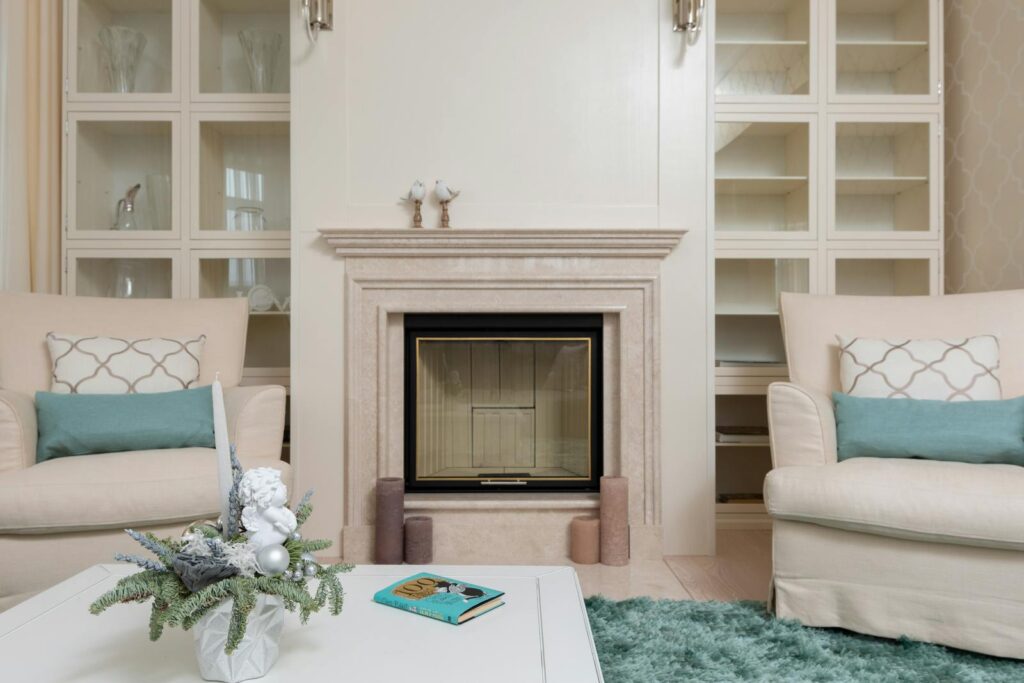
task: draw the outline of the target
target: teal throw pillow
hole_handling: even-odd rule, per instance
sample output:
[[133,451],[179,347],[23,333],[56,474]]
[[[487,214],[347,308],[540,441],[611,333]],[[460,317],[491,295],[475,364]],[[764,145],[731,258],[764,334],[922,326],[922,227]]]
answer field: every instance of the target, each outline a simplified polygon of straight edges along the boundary
[[1004,463],[1024,466],[1024,397],[1006,400],[948,402],[932,400],[854,397],[837,392],[833,394],[837,427],[838,460],[858,457],[899,458],[915,458],[972,463]]
[[194,447],[214,447],[211,386],[163,393],[137,394],[59,394],[37,391],[35,398],[39,434],[36,457],[37,463],[60,457],[126,451]]

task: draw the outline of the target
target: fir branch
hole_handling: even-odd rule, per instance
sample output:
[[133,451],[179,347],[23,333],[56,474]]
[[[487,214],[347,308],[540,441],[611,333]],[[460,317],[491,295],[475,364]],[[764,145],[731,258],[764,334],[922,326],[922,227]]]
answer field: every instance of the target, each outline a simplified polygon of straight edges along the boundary
[[132,529],[126,529],[125,532],[141,545],[161,559],[165,564],[169,564],[173,557],[175,552],[163,542],[155,537],[152,533],[141,533]]
[[167,603],[160,598],[155,598],[151,612],[149,626],[149,637],[151,641],[157,641],[162,634],[169,611]]
[[168,570],[166,566],[158,562],[132,554],[116,553],[113,558],[117,561],[132,563],[144,569],[159,572],[167,572]]
[[154,596],[156,591],[152,576],[158,573],[148,570],[125,577],[118,581],[114,588],[101,596],[91,604],[89,610],[92,614],[97,615],[106,610],[112,605],[131,602],[142,602]]
[[312,506],[309,502],[313,494],[313,490],[309,489],[303,496],[298,504],[295,508],[294,512],[297,522],[297,528],[302,526],[310,516],[313,510]]
[[255,607],[257,595],[252,581],[247,578],[232,582],[231,591],[233,595],[233,603],[227,638],[225,646],[225,653],[230,654],[236,650],[244,638],[249,615]]
[[329,610],[331,614],[336,616],[340,614],[343,608],[344,602],[344,592],[336,572],[330,571],[322,571],[317,573],[321,581],[321,587],[326,585],[329,595]]
[[258,592],[274,595],[282,597],[289,611],[294,611],[295,607],[299,606],[301,622],[306,623],[309,615],[318,609],[315,599],[306,591],[305,582],[297,583],[285,580],[278,577],[254,577],[255,587]]
[[332,541],[325,539],[303,539],[297,542],[301,547],[302,552],[306,552],[313,553],[327,549],[332,546]]
[[233,577],[215,582],[192,594],[172,607],[172,611],[168,621],[174,625],[179,625],[185,630],[189,630],[207,611],[226,599],[232,596],[233,583],[241,579],[237,577]]

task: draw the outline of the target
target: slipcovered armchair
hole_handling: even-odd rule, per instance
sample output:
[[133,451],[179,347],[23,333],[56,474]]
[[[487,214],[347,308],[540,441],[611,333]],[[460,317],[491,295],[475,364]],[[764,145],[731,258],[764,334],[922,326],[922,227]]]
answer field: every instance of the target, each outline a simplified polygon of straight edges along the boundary
[[200,364],[200,385],[211,384],[217,372],[224,387],[229,432],[244,468],[267,466],[282,470],[286,483],[290,481],[290,466],[280,460],[285,416],[285,390],[279,386],[240,386],[247,328],[248,308],[247,299],[168,300],[126,300],[0,293],[0,611],[95,563],[110,562],[115,552],[135,552],[134,544],[123,531],[127,526],[161,535],[179,534],[190,521],[216,518],[219,508],[215,450],[206,447],[110,453],[59,458],[36,464],[37,419],[33,399],[35,392],[50,390],[51,364],[45,338],[50,331],[129,338],[170,337],[205,334],[207,338]]
[[794,618],[809,626],[834,627],[885,637],[903,636],[998,656],[1024,658],[1024,506],[1024,467],[996,464],[972,464],[911,459],[857,458],[837,462],[836,426],[830,392],[839,390],[839,354],[835,334],[875,338],[956,338],[992,333],[999,339],[1002,392],[1004,399],[1024,395],[1024,290],[939,297],[835,297],[783,294],[781,308],[791,382],[771,384],[768,397],[773,467],[765,482],[766,507],[774,520],[772,606],[778,617]]

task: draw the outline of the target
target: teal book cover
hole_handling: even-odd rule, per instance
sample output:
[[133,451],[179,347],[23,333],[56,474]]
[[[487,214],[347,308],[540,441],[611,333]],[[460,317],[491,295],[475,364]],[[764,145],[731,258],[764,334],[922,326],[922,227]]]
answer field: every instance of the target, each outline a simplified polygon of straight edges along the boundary
[[408,577],[377,592],[372,599],[377,603],[457,625],[505,604],[500,598],[505,594],[501,591],[424,572]]

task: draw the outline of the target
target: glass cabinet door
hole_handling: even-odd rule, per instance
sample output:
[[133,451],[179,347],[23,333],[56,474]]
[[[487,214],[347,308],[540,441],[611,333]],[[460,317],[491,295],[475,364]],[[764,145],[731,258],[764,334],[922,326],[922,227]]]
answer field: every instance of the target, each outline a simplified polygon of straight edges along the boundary
[[715,91],[718,102],[804,100],[812,96],[817,64],[811,59],[812,9],[817,5],[811,0],[717,0],[715,58],[716,67]]
[[837,101],[883,101],[890,100],[932,102],[937,101],[937,84],[939,77],[936,51],[932,48],[936,41],[938,29],[937,4],[934,0],[833,0],[832,20],[834,36],[832,62],[835,70],[831,77],[831,97]]
[[163,252],[151,250],[131,250],[121,251],[115,256],[106,250],[68,249],[68,294],[75,296],[145,299],[158,298],[170,298],[177,295],[178,269],[179,256],[177,252]]
[[178,176],[177,114],[83,114],[69,115],[69,145],[68,162],[71,181],[68,185],[69,219],[69,236],[74,237],[125,239],[168,239],[178,236],[178,197],[176,184]]
[[728,365],[756,365],[785,363],[785,359],[779,314],[779,297],[782,292],[808,293],[815,290],[812,285],[816,258],[813,252],[738,253],[732,254],[719,249],[715,262],[716,363]]
[[206,99],[284,100],[289,92],[290,53],[289,40],[289,11],[292,6],[289,0],[199,0],[194,7],[193,34],[198,40],[198,49],[193,51],[193,98]]
[[937,137],[931,118],[860,116],[856,121],[843,118],[834,120],[834,177],[831,238],[905,239],[934,238],[938,231],[938,187],[931,180],[936,175]]
[[715,229],[717,238],[749,238],[784,236],[806,239],[813,236],[814,198],[814,175],[811,170],[815,156],[816,139],[810,119],[744,120],[740,117],[722,115],[716,123],[715,190]]
[[836,251],[830,253],[830,294],[872,296],[924,296],[938,294],[938,272],[939,268],[937,252],[904,250],[880,254],[876,252]]
[[69,30],[72,49],[69,58],[69,100],[149,99],[160,100],[176,99],[178,84],[179,41],[175,37],[180,23],[180,0],[72,0],[69,4]]
[[193,120],[193,199],[193,236],[203,238],[287,238],[290,228],[290,132],[286,115],[268,114],[251,114],[244,120],[232,120],[224,115],[202,114]]
[[[207,252],[194,252],[192,261],[193,295],[200,298],[244,297],[248,299],[250,314],[244,368],[262,370],[286,368],[290,365],[289,347],[290,339],[289,315],[290,309],[290,263],[288,250],[250,250],[227,252],[219,250]],[[283,369],[281,374],[288,375]]]

